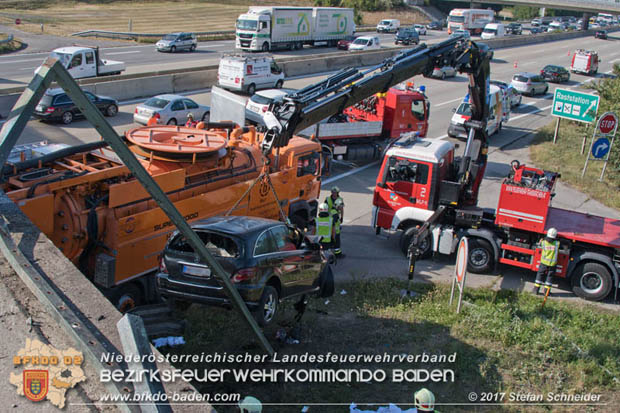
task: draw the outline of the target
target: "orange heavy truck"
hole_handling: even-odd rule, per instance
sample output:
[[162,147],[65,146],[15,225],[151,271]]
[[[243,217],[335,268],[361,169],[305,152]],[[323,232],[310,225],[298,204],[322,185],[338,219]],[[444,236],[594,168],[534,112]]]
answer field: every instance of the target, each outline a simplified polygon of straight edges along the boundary
[[[13,161],[4,167],[4,191],[54,243],[90,279],[122,310],[153,298],[154,290],[152,273],[158,267],[158,258],[169,235],[175,228],[137,180],[102,141],[52,152],[29,161],[24,147],[13,152]],[[292,222],[303,228],[315,216],[320,188],[321,150],[318,142],[294,137],[274,155],[264,156],[260,148],[262,136],[253,128],[221,123],[207,130],[170,126],[143,127],[127,131],[125,137],[128,145],[189,222],[228,213],[278,219],[280,215],[273,192],[266,181],[257,179],[263,171],[268,171],[281,206]],[[38,154],[45,153],[45,148],[40,146],[36,150]]]

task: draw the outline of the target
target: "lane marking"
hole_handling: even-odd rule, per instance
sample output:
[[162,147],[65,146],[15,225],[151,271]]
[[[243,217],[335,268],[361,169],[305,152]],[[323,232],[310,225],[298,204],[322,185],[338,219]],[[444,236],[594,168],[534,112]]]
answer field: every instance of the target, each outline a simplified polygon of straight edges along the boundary
[[329,184],[333,182],[338,180],[368,169],[373,166],[377,165],[381,163],[382,159],[373,162],[362,167],[355,169],[352,170],[339,175],[331,177],[322,181],[322,184]]
[[35,67],[22,68],[18,69],[21,71],[29,70],[33,70],[38,68],[39,66]]
[[3,64],[17,63],[32,62],[37,61],[42,62],[45,60],[43,59],[24,59],[22,60],[17,60],[13,61],[3,62]]
[[461,97],[459,98],[454,99],[444,102],[443,102],[439,104],[433,105],[433,107],[438,107],[446,105],[450,103],[451,103],[462,100],[464,99]]
[[108,53],[105,55],[113,55],[130,54],[141,53],[141,51],[137,50],[139,51],[128,51],[120,52]]

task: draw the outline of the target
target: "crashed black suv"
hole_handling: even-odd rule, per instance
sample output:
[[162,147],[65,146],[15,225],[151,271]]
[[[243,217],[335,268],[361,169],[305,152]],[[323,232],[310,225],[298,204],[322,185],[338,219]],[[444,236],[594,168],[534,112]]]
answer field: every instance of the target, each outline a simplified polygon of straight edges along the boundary
[[[263,326],[270,324],[276,318],[281,300],[312,294],[327,297],[333,294],[333,275],[326,255],[321,249],[317,239],[311,239],[295,228],[278,221],[253,217],[229,216],[211,218],[195,222],[192,226],[207,248],[230,276],[231,281],[254,315],[258,323]],[[224,289],[224,285],[207,264],[199,260],[197,255],[181,233],[175,232],[167,243],[160,261],[160,266],[157,276],[157,290],[164,300],[178,304],[196,303],[221,306],[230,306],[230,301]]]

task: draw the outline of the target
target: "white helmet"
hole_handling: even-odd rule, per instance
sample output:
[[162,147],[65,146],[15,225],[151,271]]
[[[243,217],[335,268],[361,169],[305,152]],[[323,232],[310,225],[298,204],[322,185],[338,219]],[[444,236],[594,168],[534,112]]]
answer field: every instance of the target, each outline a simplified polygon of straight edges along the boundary
[[425,412],[434,412],[435,399],[434,394],[429,390],[424,388],[416,392],[414,396],[415,400],[415,406],[418,411]]
[[558,234],[558,233],[557,229],[553,228],[550,228],[547,232],[547,237],[552,239],[556,239]]
[[327,203],[321,203],[319,206],[319,212],[327,212],[329,211],[329,207]]
[[254,397],[250,396],[246,396],[243,400],[240,401],[238,405],[242,413],[262,413],[262,404],[259,400]]

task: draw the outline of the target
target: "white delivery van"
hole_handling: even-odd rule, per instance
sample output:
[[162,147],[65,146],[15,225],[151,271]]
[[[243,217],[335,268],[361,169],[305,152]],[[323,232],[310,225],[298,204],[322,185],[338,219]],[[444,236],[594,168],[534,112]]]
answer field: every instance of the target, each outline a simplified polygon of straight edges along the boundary
[[218,85],[223,88],[235,91],[244,91],[251,95],[258,89],[281,88],[284,82],[284,73],[278,66],[271,55],[254,55],[233,54],[226,55],[221,58],[218,70]]
[[505,37],[505,26],[500,23],[487,23],[484,28],[480,37],[485,40],[496,38]]
[[[502,130],[503,122],[508,121],[510,113],[510,105],[501,89],[495,85],[490,85],[489,100],[489,116],[487,119],[487,133],[489,136]],[[467,95],[461,104],[453,111],[455,112],[450,122],[448,130],[448,137],[467,139],[467,131],[464,126],[464,122],[470,120],[471,116],[471,106],[469,100],[469,95]]]
[[353,41],[349,46],[349,51],[361,51],[366,50],[381,49],[380,43],[380,39],[375,36],[360,36]]
[[392,32],[396,32],[400,26],[400,21],[396,19],[384,19],[379,22],[376,28],[377,33],[378,32],[385,32],[389,33]]

